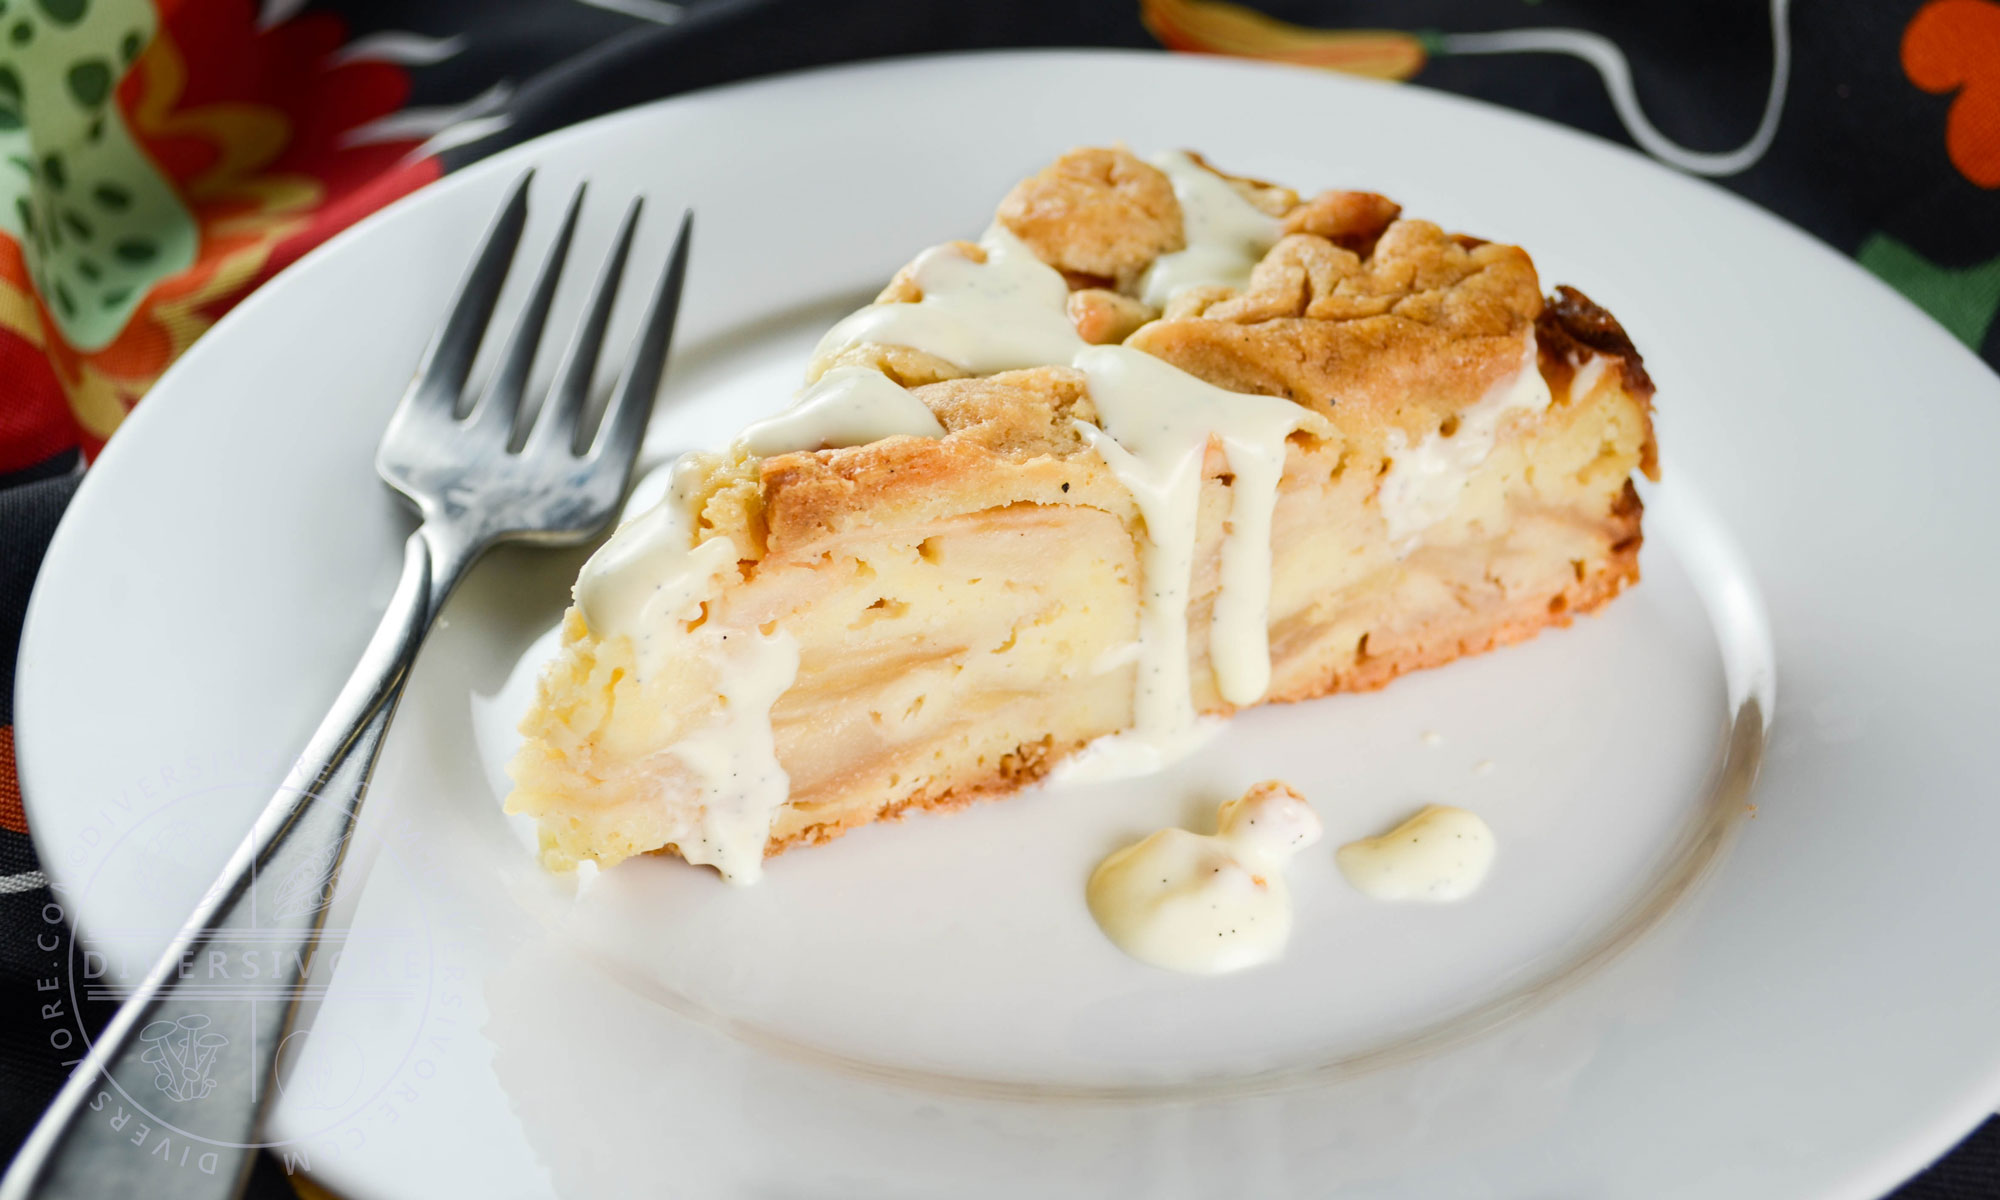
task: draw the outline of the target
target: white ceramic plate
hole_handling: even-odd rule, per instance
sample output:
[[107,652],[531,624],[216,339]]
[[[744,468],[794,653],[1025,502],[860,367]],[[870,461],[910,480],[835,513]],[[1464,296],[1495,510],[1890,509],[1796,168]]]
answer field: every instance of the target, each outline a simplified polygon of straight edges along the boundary
[[[1010,182],[1074,143],[1197,147],[1232,169],[1297,185],[1376,188],[1442,224],[1530,246],[1548,283],[1575,282],[1627,323],[1658,380],[1665,483],[1649,492],[1643,584],[1594,620],[1370,694],[1251,714],[1173,775],[1133,785],[1043,790],[953,816],[879,827],[779,860],[754,890],[664,860],[627,863],[580,892],[539,872],[497,804],[529,647],[559,613],[577,557],[505,552],[479,568],[426,648],[385,756],[340,904],[349,947],[278,1108],[272,1135],[334,1186],[367,1195],[1165,1195],[1875,1197],[1970,1126],[2000,1098],[2000,816],[1985,752],[2000,721],[1994,620],[2000,384],[1924,316],[1824,247],[1727,195],[1570,131],[1424,91],[1210,60],[1094,53],[980,55],[863,66],[708,92],[584,125],[451,177],[334,241],[244,303],[160,383],[89,475],[50,552],[28,622],[16,713],[30,817],[51,871],[86,930],[141,962],[212,874],[351,664],[390,586],[408,520],[370,470],[378,432],[503,188],[530,162],[539,169],[529,244],[548,238],[559,195],[591,178],[582,255],[601,253],[624,196],[651,196],[638,261],[658,263],[672,212],[691,203],[701,218],[679,349],[648,457],[718,441],[787,399],[813,335],[923,245],[977,232]],[[1080,901],[1086,871],[1110,847],[1276,774],[1307,790],[1329,838],[1294,869],[1299,931],[1283,964],[1225,979],[1181,978],[1124,960],[1095,931]],[[1465,905],[1420,909],[1366,904],[1337,878],[1330,850],[1434,799],[1474,807],[1496,828],[1502,855],[1485,891]],[[576,310],[585,272],[574,271],[556,325]]]

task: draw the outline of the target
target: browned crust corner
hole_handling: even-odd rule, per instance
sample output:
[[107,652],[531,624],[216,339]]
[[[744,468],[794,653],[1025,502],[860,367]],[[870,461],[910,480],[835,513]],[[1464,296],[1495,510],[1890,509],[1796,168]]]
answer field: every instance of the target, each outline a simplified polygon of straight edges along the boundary
[[1645,438],[1640,451],[1640,470],[1649,480],[1659,481],[1658,450],[1652,418],[1655,386],[1636,347],[1618,320],[1577,288],[1560,284],[1546,300],[1536,322],[1536,335],[1544,374],[1553,381],[1571,379],[1575,367],[1585,358],[1603,356],[1617,359],[1623,387],[1638,401],[1645,424]]
[[1558,284],[1545,303],[1536,334],[1564,349],[1575,347],[1595,353],[1620,358],[1625,388],[1649,402],[1655,391],[1655,386],[1645,368],[1642,356],[1618,320],[1577,288]]

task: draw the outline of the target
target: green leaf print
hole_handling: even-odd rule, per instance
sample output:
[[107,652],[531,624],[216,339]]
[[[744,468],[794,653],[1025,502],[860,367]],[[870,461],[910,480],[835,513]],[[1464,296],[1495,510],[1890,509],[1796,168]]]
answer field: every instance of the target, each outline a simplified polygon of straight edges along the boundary
[[102,349],[119,335],[150,288],[193,263],[199,246],[196,223],[168,180],[139,149],[115,100],[117,84],[156,29],[156,14],[149,0],[11,0],[0,17],[0,219],[0,228],[21,242],[32,280],[69,345],[86,352]]

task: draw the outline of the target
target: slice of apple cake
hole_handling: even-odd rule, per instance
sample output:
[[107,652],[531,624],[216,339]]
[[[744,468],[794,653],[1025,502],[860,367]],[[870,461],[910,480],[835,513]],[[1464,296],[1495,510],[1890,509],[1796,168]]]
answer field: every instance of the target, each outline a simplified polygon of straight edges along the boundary
[[1545,299],[1525,251],[1439,230],[1373,193],[1330,192],[1303,202],[1289,189],[1220,173],[1190,153],[1141,160],[1120,148],[1073,151],[1013,189],[982,239],[928,249],[821,343],[795,406],[718,451],[674,463],[667,499],[621,527],[587,564],[523,733],[509,809],[536,817],[552,868],[665,849],[749,882],[767,854],[915,808],[946,808],[1030,784],[1066,758],[1106,771],[1146,771],[1189,745],[1197,722],[1247,705],[1380,687],[1399,674],[1521,639],[1601,605],[1638,576],[1641,506],[1631,477],[1656,472],[1649,381],[1639,355],[1612,316],[1567,286]]

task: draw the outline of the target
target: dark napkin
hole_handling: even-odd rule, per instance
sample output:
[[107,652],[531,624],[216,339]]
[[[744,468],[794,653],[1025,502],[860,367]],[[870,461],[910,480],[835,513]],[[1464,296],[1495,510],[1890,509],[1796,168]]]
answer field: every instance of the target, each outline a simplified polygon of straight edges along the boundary
[[[1702,0],[1640,5],[1551,0],[1262,0],[1256,12],[1204,0],[983,4],[894,0],[274,0],[160,0],[143,22],[127,6],[78,0],[0,2],[0,202],[0,374],[0,1145],[10,1157],[67,1069],[39,981],[56,965],[42,946],[63,915],[36,862],[14,773],[12,683],[23,612],[44,551],[82,470],[166,366],[237,300],[317,243],[398,196],[499,148],[607,111],[711,84],[840,61],[971,48],[1090,45],[1233,54],[1369,75],[1481,97],[1638,147],[1680,170],[1708,177],[1810,231],[1895,287],[1991,364],[2000,365],[2000,9],[1997,0],[1847,0],[1802,8]],[[2000,1198],[2000,1121],[1991,1121],[1895,1195],[1903,1200]],[[1577,51],[1588,37],[1604,38],[1630,70],[1621,87]],[[176,219],[138,227],[131,218],[147,188],[179,199]],[[285,1171],[267,1156],[251,1182],[254,1197],[294,1195]]]

